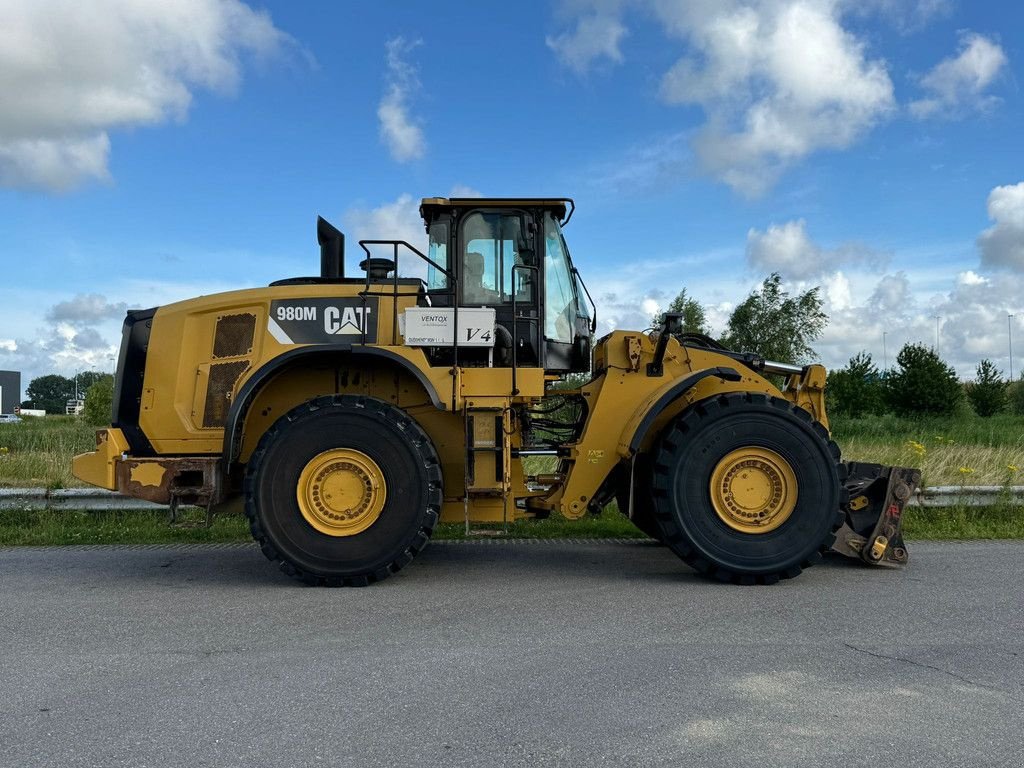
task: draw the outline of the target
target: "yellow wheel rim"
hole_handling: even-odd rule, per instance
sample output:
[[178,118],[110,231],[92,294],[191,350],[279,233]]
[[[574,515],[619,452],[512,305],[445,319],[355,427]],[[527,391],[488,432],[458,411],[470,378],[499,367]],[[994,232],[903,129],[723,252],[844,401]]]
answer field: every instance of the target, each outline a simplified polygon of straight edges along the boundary
[[711,475],[710,494],[712,505],[719,518],[732,529],[750,534],[761,534],[777,529],[789,518],[797,502],[797,483],[795,474],[789,463],[777,453],[767,448],[751,446],[731,451],[719,461]]
[[343,448],[324,451],[309,461],[300,475],[297,488],[297,498],[299,509],[308,523],[321,533],[339,537],[355,535],[369,528],[379,517],[386,499],[386,483],[381,469],[370,457],[356,450]]

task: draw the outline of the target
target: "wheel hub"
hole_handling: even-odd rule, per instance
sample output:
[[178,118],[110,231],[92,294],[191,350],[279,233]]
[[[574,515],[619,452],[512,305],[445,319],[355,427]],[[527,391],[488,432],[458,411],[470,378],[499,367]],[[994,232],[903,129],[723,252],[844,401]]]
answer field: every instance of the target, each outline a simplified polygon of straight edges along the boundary
[[300,475],[297,487],[297,502],[302,515],[311,526],[322,533],[333,536],[352,536],[369,528],[379,517],[386,499],[386,483],[380,467],[368,455],[353,449],[341,448],[324,451],[309,461]]
[[745,533],[758,534],[775,530],[787,520],[795,507],[797,499],[797,484],[795,474],[789,463],[776,452],[766,448],[750,446],[731,451],[719,461],[712,473],[710,484],[710,494],[713,508],[720,519],[731,528]]

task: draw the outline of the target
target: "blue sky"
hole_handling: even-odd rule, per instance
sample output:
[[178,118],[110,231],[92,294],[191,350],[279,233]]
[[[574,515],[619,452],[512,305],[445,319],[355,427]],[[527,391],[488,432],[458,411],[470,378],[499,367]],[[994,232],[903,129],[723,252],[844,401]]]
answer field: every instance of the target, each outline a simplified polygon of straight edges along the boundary
[[582,0],[505,4],[339,3],[101,0],[84,9],[72,3],[5,0],[11,22],[0,33],[0,298],[7,310],[0,322],[0,368],[22,369],[26,376],[112,366],[124,307],[147,306],[316,270],[315,214],[325,215],[350,233],[349,261],[357,261],[352,237],[422,237],[415,217],[419,197],[454,194],[573,196],[579,208],[566,237],[597,302],[602,327],[641,327],[683,287],[706,304],[717,332],[730,309],[774,269],[793,291],[820,284],[833,322],[816,348],[826,365],[839,365],[862,348],[881,360],[884,332],[889,360],[906,340],[933,343],[939,316],[939,349],[966,378],[983,355],[1007,370],[1007,313],[1024,342],[1024,155],[1019,67],[1024,53],[1024,10],[1016,4],[921,0],[709,2]]

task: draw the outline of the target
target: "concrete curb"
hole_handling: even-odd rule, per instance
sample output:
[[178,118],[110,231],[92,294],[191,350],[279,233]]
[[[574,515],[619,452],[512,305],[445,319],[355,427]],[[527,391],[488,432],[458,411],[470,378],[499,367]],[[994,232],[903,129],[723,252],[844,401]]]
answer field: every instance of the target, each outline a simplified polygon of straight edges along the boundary
[[[90,511],[141,510],[166,511],[168,506],[139,500],[103,489],[93,488],[58,489],[24,488],[0,488],[0,510],[67,510]],[[1024,506],[1024,486],[938,486],[918,490],[909,505],[926,507],[987,506],[1003,502]]]

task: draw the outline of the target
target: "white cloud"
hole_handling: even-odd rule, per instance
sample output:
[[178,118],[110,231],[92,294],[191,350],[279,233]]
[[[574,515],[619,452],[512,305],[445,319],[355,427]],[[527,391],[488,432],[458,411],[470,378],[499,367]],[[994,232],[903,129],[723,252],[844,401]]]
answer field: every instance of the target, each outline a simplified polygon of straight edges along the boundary
[[987,207],[989,218],[996,224],[982,232],[978,239],[982,264],[989,267],[1024,270],[1024,181],[1014,185],[1000,186],[993,189],[988,196]]
[[657,12],[670,31],[687,42],[692,52],[678,61],[663,77],[661,93],[667,103],[701,106],[708,120],[694,141],[694,149],[705,170],[743,194],[755,196],[764,192],[788,166],[819,150],[848,148],[894,108],[893,87],[883,60],[868,58],[863,41],[842,26],[839,10],[833,2],[797,1],[791,2],[765,2],[743,6],[727,3],[696,6],[666,2],[656,4]]
[[91,324],[110,319],[122,319],[127,309],[127,304],[123,302],[109,302],[105,296],[95,293],[89,294],[78,294],[71,299],[59,302],[51,307],[46,316],[48,320],[68,323],[72,325]]
[[686,131],[650,139],[643,143],[628,148],[625,153],[611,160],[597,163],[583,174],[583,183],[587,183],[595,189],[606,192],[635,194],[655,190],[675,183],[691,164],[688,143],[690,136]]
[[412,50],[421,45],[422,41],[407,42],[402,36],[386,41],[387,81],[386,90],[379,104],[377,113],[380,125],[380,133],[392,156],[398,163],[422,158],[426,149],[426,142],[420,121],[409,115],[409,104],[411,97],[420,87],[416,68],[404,59]]
[[957,284],[968,286],[983,284],[987,281],[987,279],[979,275],[972,270],[968,270],[957,275]]
[[[885,260],[882,255],[863,246],[851,243],[845,244],[835,249],[825,249],[813,242],[806,231],[806,223],[802,218],[779,225],[772,224],[763,232],[753,228],[748,231],[746,253],[749,266],[760,273],[779,272],[784,278],[798,281],[819,278],[836,272],[841,266],[853,264],[878,268]],[[833,288],[836,296],[840,296],[841,288],[836,284]]]
[[225,93],[238,86],[243,54],[267,55],[277,53],[291,39],[275,27],[266,11],[255,11],[238,0],[182,0],[172,3],[155,0],[100,0],[85,4],[68,0],[6,0],[0,30],[0,186],[65,190],[91,179],[107,179],[111,130],[186,118],[194,89],[203,88]]
[[[362,239],[393,240],[404,240],[426,254],[428,245],[424,224],[419,212],[420,200],[407,193],[399,196],[396,200],[371,208],[351,208],[343,214],[345,229],[353,234],[350,242],[355,243]],[[424,261],[400,247],[398,257],[399,275],[425,278],[427,265]],[[375,256],[393,258],[395,253],[390,246],[371,247]],[[347,251],[357,254],[357,262],[365,258],[365,253],[357,246]]]
[[824,279],[824,295],[831,307],[836,310],[848,310],[854,305],[854,298],[851,289],[850,281],[842,271],[838,271]]
[[[705,123],[690,143],[703,170],[747,196],[761,195],[791,165],[820,150],[849,148],[895,109],[893,87],[884,60],[869,55],[865,41],[843,25],[843,15],[852,8],[835,0],[776,0],[681,2],[674,0],[637,0],[661,25],[668,36],[682,42],[687,52],[662,76],[660,94],[667,104],[697,106],[705,113]],[[623,4],[604,0],[573,3],[578,13],[576,28],[546,42],[568,66],[583,72],[597,59],[622,62],[619,42],[627,32],[621,21]]]
[[614,63],[620,63],[624,60],[620,47],[621,41],[628,33],[626,28],[614,14],[599,11],[579,17],[574,29],[555,36],[546,36],[546,44],[564,64],[578,74],[585,74],[595,62],[604,59]]
[[891,22],[903,33],[910,33],[918,30],[934,19],[950,15],[953,10],[953,0],[841,0],[843,10],[852,14],[868,15],[877,14]]
[[825,267],[819,263],[821,250],[808,237],[804,220],[800,219],[780,225],[770,225],[764,233],[752,228],[748,231],[746,252],[748,263],[755,269],[764,272],[780,272],[786,276],[798,279],[821,272]]
[[930,117],[938,114],[947,117],[960,115],[969,110],[984,111],[999,102],[998,98],[984,93],[1007,64],[1008,60],[1001,46],[980,34],[969,32],[961,33],[958,56],[945,58],[920,79],[920,84],[927,94],[924,98],[911,102],[909,108],[913,115],[920,118]]
[[108,163],[110,147],[109,137],[105,132],[92,137],[56,139],[22,139],[0,143],[0,186],[24,188],[29,187],[42,188],[54,191],[68,190],[87,178],[109,180]]
[[484,194],[475,188],[467,185],[457,184],[452,188],[449,196],[453,198],[477,198],[484,197]]

